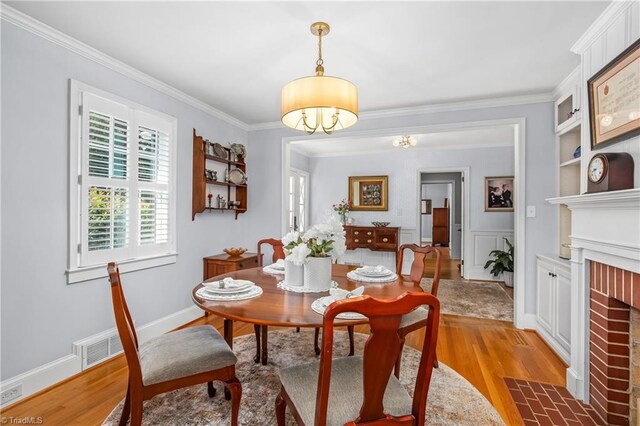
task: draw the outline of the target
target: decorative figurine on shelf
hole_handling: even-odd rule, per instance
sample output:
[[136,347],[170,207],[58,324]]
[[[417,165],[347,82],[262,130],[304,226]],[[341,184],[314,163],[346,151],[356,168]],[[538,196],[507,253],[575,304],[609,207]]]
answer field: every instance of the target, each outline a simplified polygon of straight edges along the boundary
[[231,143],[230,145],[230,149],[232,153],[233,153],[235,157],[234,161],[243,163],[246,156],[246,149],[244,145],[242,144],[235,143]]
[[226,182],[230,182],[229,171],[228,169],[225,169],[224,181]]
[[209,171],[211,172],[211,178],[209,178],[213,181],[217,181],[218,180],[217,175],[217,171],[213,170]]
[[224,204],[226,204],[222,195],[217,195],[216,199],[217,207],[218,208],[224,208]]
[[208,200],[208,207],[210,208],[212,207],[211,203],[212,205],[212,198],[213,196],[211,192],[209,192],[207,196]]

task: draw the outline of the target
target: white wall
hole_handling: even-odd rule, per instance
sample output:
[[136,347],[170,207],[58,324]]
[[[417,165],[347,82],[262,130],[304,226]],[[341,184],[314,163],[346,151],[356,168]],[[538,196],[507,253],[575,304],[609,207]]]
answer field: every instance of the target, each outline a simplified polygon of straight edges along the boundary
[[[68,167],[69,79],[73,78],[178,118],[177,187],[177,239],[178,259],[176,264],[124,274],[123,279],[129,306],[137,324],[141,325],[191,306],[191,289],[202,279],[202,256],[220,252],[223,247],[245,245],[253,248],[254,241],[245,229],[249,219],[241,214],[237,222],[231,214],[200,214],[191,222],[192,127],[201,134],[215,140],[246,142],[246,132],[50,42],[6,22],[1,23],[2,92],[1,201],[2,205],[1,332],[1,376],[3,380],[71,353],[71,342],[114,327],[109,285],[106,278],[67,286],[65,275],[67,264]],[[248,145],[248,173],[251,178],[253,165],[260,163],[260,156]],[[279,172],[272,171],[270,179],[279,182]],[[260,184],[259,179],[251,179],[251,183]],[[260,207],[249,204],[250,210]]]
[[310,168],[310,158],[303,154],[292,150],[291,153],[290,163],[290,167],[300,170],[309,172]]
[[419,209],[418,179],[420,170],[438,167],[470,167],[470,225],[472,229],[513,229],[513,214],[501,212],[484,212],[484,177],[494,175],[513,175],[513,158],[514,152],[512,147],[450,150],[421,149],[399,150],[381,153],[334,157],[311,157],[311,188],[312,198],[311,223],[318,222],[334,203],[348,196],[348,176],[388,175],[389,198],[388,202],[389,210],[380,212],[356,211],[349,214],[359,224],[369,225],[371,221],[390,221],[392,226],[399,226],[416,231]]
[[[548,252],[553,250],[557,244],[555,232],[557,220],[555,209],[543,200],[555,196],[556,169],[549,164],[555,150],[555,140],[553,118],[553,103],[541,103],[499,107],[416,114],[397,117],[378,117],[370,119],[362,119],[352,128],[340,132],[341,136],[347,136],[353,132],[416,127],[420,126],[471,122],[523,117],[526,121],[526,195],[526,204],[537,206],[537,217],[526,219],[524,246],[516,249],[525,256],[526,264],[524,288],[526,303],[525,312],[534,314],[536,289],[535,276],[535,254],[539,252]],[[259,211],[253,210],[247,214],[252,216],[260,213],[260,219],[264,225],[259,225],[253,221],[248,222],[249,234],[261,232],[265,234],[279,235],[281,232],[282,180],[274,177],[280,172],[283,166],[283,138],[302,135],[289,129],[277,128],[249,131],[249,140],[252,144],[253,152],[263,160],[253,171],[253,179],[264,184],[261,191],[249,191],[251,205],[259,206]],[[400,188],[396,196],[401,198],[418,196],[414,176],[413,187]],[[340,199],[347,194],[346,184],[336,187],[332,199]],[[354,157],[352,161],[354,168],[361,167],[360,162]],[[415,216],[412,221],[415,225]]]

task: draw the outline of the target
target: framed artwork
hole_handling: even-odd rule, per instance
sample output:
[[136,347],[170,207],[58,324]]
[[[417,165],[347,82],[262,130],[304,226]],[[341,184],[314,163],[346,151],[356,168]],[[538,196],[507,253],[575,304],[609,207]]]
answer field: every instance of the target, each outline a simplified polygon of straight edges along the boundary
[[514,193],[513,194],[514,187],[513,183],[514,181],[514,176],[502,176],[498,177],[485,177],[485,212],[511,212],[515,209],[513,207]]
[[640,40],[638,40],[592,77],[588,80],[589,112],[591,143],[592,149],[598,149],[604,146],[630,138],[640,133]]
[[351,211],[388,211],[388,176],[350,176],[348,186],[349,199],[352,203]]
[[422,199],[421,202],[421,214],[425,214],[430,215],[432,214],[432,200],[430,199]]

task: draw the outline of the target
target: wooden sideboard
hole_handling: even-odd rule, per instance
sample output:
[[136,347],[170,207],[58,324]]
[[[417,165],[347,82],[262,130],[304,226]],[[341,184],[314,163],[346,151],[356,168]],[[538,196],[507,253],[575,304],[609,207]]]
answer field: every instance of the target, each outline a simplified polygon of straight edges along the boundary
[[374,251],[397,252],[399,244],[399,227],[348,226],[344,226],[346,234],[346,245],[348,250],[353,250],[359,248],[366,248]]
[[239,270],[253,268],[259,265],[257,253],[250,253],[246,252],[241,255],[242,256],[232,257],[226,254],[221,254],[213,256],[203,257],[203,280],[222,274],[238,271]]

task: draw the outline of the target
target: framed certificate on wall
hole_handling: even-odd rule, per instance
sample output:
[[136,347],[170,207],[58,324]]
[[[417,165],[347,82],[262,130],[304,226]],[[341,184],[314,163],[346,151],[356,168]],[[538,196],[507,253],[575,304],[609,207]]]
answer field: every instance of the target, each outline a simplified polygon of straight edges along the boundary
[[596,74],[588,81],[589,113],[592,149],[596,149],[640,134],[640,40],[639,39]]

